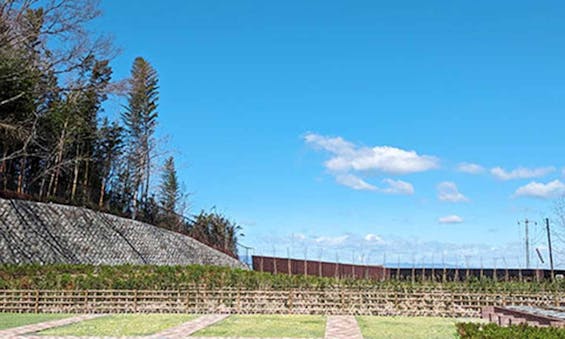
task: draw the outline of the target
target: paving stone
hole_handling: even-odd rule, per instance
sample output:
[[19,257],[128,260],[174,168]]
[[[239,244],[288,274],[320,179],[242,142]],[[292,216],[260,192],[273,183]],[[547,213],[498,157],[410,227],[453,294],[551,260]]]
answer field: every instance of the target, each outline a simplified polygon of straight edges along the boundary
[[363,339],[360,329],[356,320],[354,316],[328,316],[326,326],[325,339]]
[[213,314],[211,315],[205,315],[193,320],[187,322],[180,325],[166,330],[159,333],[154,336],[157,338],[182,338],[190,335],[202,329],[225,319],[230,315],[226,314]]

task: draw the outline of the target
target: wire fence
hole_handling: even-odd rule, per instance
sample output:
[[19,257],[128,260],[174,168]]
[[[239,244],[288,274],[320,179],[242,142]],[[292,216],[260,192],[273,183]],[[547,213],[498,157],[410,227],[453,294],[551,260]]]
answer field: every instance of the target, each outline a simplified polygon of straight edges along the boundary
[[[539,246],[532,247],[530,267],[526,265],[525,256],[518,243],[513,250],[502,248],[487,254],[465,253],[465,249],[439,250],[420,249],[412,247],[400,248],[393,250],[386,246],[364,246],[360,245],[342,248],[330,246],[326,247],[309,244],[274,242],[260,245],[254,248],[243,248],[239,251],[241,260],[249,264],[253,255],[257,256],[274,257],[291,260],[302,260],[366,266],[382,266],[393,269],[416,269],[421,268],[438,269],[456,269],[463,270],[470,269],[519,270],[550,270],[547,247],[541,247],[541,235],[531,243]],[[558,234],[553,246],[559,250],[553,252],[555,270],[565,270],[564,252],[559,249],[563,248]]]

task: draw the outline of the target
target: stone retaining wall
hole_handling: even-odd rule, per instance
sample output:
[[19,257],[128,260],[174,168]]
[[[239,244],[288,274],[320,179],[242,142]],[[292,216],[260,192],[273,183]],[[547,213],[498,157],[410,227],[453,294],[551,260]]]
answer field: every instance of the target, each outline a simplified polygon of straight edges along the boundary
[[78,207],[50,204],[19,200],[0,199],[0,263],[32,263],[49,264],[56,263],[106,265],[131,264],[175,265],[202,264],[246,268],[244,264],[187,236],[163,229],[144,223]]

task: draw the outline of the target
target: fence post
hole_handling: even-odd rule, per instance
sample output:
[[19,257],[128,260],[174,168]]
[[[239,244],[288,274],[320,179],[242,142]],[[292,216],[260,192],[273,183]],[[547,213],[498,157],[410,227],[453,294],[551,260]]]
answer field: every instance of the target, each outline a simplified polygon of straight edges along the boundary
[[186,312],[188,313],[190,309],[190,285],[186,291]]
[[88,290],[85,290],[84,293],[84,309],[86,313],[89,313],[88,300],[89,300],[88,295]]
[[138,291],[136,288],[134,291],[134,313],[137,313],[138,299]]
[[335,266],[335,278],[338,279],[339,279],[339,262],[337,262]]
[[239,315],[241,312],[241,302],[240,289],[241,288],[237,287],[236,302],[236,310]]
[[289,289],[288,302],[288,313],[290,314],[292,313],[293,299],[293,289]]
[[262,272],[264,271],[263,266],[263,258],[261,255],[260,260],[260,271]]
[[345,308],[345,296],[344,294],[345,292],[343,288],[341,290],[341,310],[344,310]]
[[39,309],[39,290],[36,290],[35,293],[35,305],[34,309],[35,313],[38,313]]

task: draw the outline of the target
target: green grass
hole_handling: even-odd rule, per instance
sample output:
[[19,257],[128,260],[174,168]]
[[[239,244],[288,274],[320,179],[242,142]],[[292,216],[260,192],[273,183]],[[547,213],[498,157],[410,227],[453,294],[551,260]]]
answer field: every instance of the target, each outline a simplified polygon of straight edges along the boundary
[[38,323],[70,317],[70,315],[66,314],[43,314],[9,313],[0,313],[0,330],[16,327]]
[[356,317],[365,339],[384,338],[454,338],[458,338],[455,323],[463,321],[469,321],[469,319],[462,319],[430,317],[387,317],[365,316]]
[[232,315],[227,319],[195,333],[194,336],[222,336],[255,337],[283,337],[306,338],[320,338],[324,337],[325,327],[325,316],[297,315]]
[[68,336],[134,336],[149,335],[157,333],[171,327],[179,325],[197,317],[193,315],[177,314],[122,314],[116,315],[106,316],[69,325],[50,329],[39,332],[39,335]]

